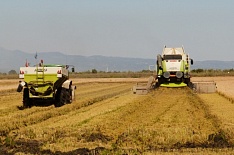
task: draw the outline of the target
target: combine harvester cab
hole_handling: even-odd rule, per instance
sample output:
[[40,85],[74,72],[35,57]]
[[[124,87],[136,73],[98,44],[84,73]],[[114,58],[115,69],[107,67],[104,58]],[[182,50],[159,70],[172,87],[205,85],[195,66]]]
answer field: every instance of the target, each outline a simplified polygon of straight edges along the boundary
[[189,58],[189,55],[185,53],[184,49],[183,47],[175,48],[166,48],[166,46],[163,50],[162,55],[157,55],[157,72],[158,86],[171,87],[182,87],[186,86],[190,84],[190,63],[191,65],[193,64],[193,60]]
[[[44,65],[42,60],[41,63],[40,63],[34,67],[20,67],[20,71],[19,76],[20,79],[23,79],[23,81],[18,81],[20,82],[18,87],[17,90],[19,92],[23,91],[23,107],[26,108],[36,105],[42,106],[54,104],[55,107],[60,107],[73,101],[75,96],[75,92],[76,86],[73,86],[71,80],[69,80],[69,72],[68,67],[70,66],[64,65]],[[74,71],[74,66],[72,69],[73,73]]]

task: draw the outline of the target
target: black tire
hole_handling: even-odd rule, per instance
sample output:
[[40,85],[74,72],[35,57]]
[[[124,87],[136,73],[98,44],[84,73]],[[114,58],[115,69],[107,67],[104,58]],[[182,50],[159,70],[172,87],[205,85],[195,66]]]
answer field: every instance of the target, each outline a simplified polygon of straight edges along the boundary
[[23,87],[20,83],[17,88],[17,92],[21,92],[23,88]]
[[185,78],[185,82],[189,88],[193,89],[194,87],[191,81],[190,82],[190,78],[186,79]]
[[70,90],[66,90],[66,102],[67,104],[71,104],[72,102],[72,89],[68,89]]
[[23,95],[23,107],[26,108],[31,108],[31,101],[29,97],[29,89],[28,88],[24,88]]
[[188,86],[190,83],[190,78],[186,78],[185,81],[185,82]]
[[66,103],[64,91],[62,87],[60,87],[59,89],[58,87],[55,97],[55,101],[54,106],[56,107],[60,107],[64,105]]
[[159,86],[165,82],[166,81],[162,78],[159,78],[158,81],[158,86]]

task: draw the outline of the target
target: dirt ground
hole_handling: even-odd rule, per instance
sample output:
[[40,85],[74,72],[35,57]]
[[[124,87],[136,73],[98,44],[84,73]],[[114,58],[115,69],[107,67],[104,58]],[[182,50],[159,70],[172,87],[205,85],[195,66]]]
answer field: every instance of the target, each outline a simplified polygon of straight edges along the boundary
[[[194,81],[214,81],[216,82],[217,90],[231,97],[233,96],[234,92],[234,77],[230,76],[231,77],[192,77],[191,79],[192,83]],[[79,84],[80,83],[99,82],[136,82],[134,83],[141,82],[147,82],[148,78],[78,78],[74,79],[70,79],[74,82],[73,83]],[[15,89],[17,88],[19,81],[19,79],[16,79],[12,80],[0,80],[0,91],[2,90]]]
[[[0,96],[0,154],[90,154],[233,154],[234,138],[234,110],[233,101],[226,97],[218,93],[208,94],[194,94],[193,91],[186,87],[182,88],[159,88],[150,92],[146,95],[136,95],[132,93],[132,86],[137,82],[147,81],[149,79],[126,79],[122,78],[110,79],[106,78],[104,79],[73,79],[73,84],[77,86],[76,93],[76,99],[73,103],[57,108],[53,106],[33,106],[32,108],[22,109],[22,93],[17,93],[16,90],[18,84],[18,80],[0,80],[1,91]],[[231,86],[234,78],[230,77],[220,78],[221,77],[201,78],[192,77],[192,81],[207,81],[214,80],[217,84],[217,90],[231,96],[233,89]],[[7,82],[11,84],[7,85],[13,87],[5,87]]]

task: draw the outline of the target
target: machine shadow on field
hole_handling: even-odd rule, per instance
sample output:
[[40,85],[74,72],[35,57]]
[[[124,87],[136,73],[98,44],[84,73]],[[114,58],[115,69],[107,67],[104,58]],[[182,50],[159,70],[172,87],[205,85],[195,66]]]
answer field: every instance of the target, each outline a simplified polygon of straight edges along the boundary
[[51,103],[48,103],[44,104],[34,104],[30,107],[25,107],[22,105],[23,106],[18,106],[16,107],[20,110],[23,110],[28,109],[34,106],[37,107],[48,107],[54,105]]

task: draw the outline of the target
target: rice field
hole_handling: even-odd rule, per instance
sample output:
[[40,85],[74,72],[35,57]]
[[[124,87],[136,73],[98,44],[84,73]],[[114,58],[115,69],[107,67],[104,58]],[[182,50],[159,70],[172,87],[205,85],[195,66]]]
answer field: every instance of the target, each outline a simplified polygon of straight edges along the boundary
[[[217,88],[218,92],[213,94],[196,94],[187,87],[183,88],[158,88],[145,95],[134,95],[131,90],[133,85],[137,82],[142,81],[147,81],[147,79],[107,79],[73,79],[73,84],[77,86],[76,93],[76,99],[73,103],[57,108],[53,106],[48,106],[44,107],[36,106],[27,109],[21,110],[22,102],[22,93],[17,93],[16,90],[18,84],[18,80],[0,81],[0,154],[52,154],[56,155],[81,154],[234,154],[234,106],[232,96],[233,90],[231,84],[232,77],[220,78],[214,77],[206,80],[214,80],[217,84]],[[194,81],[199,79],[193,78]]]

